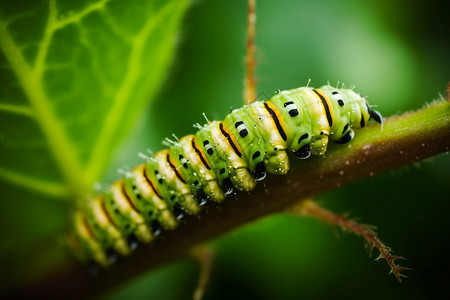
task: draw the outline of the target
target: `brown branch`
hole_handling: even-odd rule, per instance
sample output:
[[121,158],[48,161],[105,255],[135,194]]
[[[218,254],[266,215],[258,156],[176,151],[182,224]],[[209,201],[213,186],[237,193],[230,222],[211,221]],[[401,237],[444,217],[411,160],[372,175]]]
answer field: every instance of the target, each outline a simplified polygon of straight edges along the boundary
[[346,145],[331,145],[325,157],[317,157],[301,161],[293,159],[292,168],[286,176],[270,176],[251,193],[239,193],[235,199],[229,198],[221,204],[209,203],[205,208],[200,217],[185,218],[177,230],[165,233],[150,245],[142,245],[134,255],[122,260],[109,270],[102,271],[98,276],[90,276],[85,268],[74,262],[69,263],[33,284],[15,291],[12,296],[53,297],[67,296],[77,298],[96,295],[130,279],[141,273],[183,256],[191,247],[217,237],[232,229],[261,217],[281,211],[302,198],[310,197],[358,180],[402,167],[449,150],[450,144],[450,103],[442,100],[416,112],[391,117],[387,119],[382,130],[379,125],[374,124],[357,132],[355,140]]

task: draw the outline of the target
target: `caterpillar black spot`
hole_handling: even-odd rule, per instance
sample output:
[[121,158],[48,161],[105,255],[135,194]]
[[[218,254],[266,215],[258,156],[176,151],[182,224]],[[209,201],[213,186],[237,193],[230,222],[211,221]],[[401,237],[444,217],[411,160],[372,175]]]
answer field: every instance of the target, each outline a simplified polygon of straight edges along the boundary
[[118,255],[129,255],[138,242],[149,243],[163,230],[173,230],[185,214],[195,215],[201,213],[201,206],[210,201],[221,202],[234,190],[249,191],[255,188],[257,182],[264,179],[267,172],[278,175],[285,174],[289,171],[288,152],[292,152],[298,157],[303,159],[313,155],[325,155],[329,139],[338,143],[348,143],[354,136],[353,128],[362,128],[370,118],[381,124],[383,119],[379,113],[371,108],[364,98],[350,89],[338,89],[327,85],[317,89],[305,87],[279,92],[266,102],[255,102],[232,111],[221,121],[211,121],[194,134],[185,136],[168,149],[161,150],[145,163],[134,168],[131,175],[112,184],[109,190],[87,201],[85,207],[75,212],[71,246],[82,260],[104,266],[112,264]]

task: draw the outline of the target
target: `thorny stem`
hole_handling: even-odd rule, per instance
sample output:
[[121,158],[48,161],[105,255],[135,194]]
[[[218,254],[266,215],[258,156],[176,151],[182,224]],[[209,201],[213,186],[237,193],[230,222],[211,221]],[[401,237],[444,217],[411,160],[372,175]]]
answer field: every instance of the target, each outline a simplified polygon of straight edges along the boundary
[[394,255],[391,252],[390,248],[385,245],[377,236],[373,230],[369,225],[361,224],[344,216],[336,214],[322,207],[310,199],[304,199],[306,200],[300,201],[291,207],[288,211],[297,215],[313,217],[326,222],[332,225],[341,227],[343,230],[347,230],[363,237],[372,252],[374,247],[379,250],[380,254],[376,260],[385,259],[391,269],[390,273],[394,274],[398,281],[401,282],[401,277],[408,277],[401,273],[401,271],[406,270],[410,270],[410,268],[400,266],[395,263],[395,260],[400,259],[404,259],[403,257]]
[[228,198],[222,204],[209,203],[199,216],[185,218],[176,230],[167,232],[150,245],[143,245],[129,258],[123,259],[111,268],[94,277],[89,275],[85,267],[74,261],[61,264],[60,268],[28,286],[16,290],[12,296],[55,297],[67,296],[78,298],[85,296],[92,297],[130,279],[139,274],[184,256],[188,250],[196,245],[217,237],[232,229],[261,217],[282,211],[302,198],[309,198],[349,183],[402,167],[441,153],[450,151],[450,102],[440,100],[418,111],[396,116],[386,119],[383,129],[374,124],[356,132],[355,140],[346,145],[330,145],[325,157],[316,157],[300,161],[292,159],[292,167],[286,176],[270,176],[251,193],[238,193],[236,199]]

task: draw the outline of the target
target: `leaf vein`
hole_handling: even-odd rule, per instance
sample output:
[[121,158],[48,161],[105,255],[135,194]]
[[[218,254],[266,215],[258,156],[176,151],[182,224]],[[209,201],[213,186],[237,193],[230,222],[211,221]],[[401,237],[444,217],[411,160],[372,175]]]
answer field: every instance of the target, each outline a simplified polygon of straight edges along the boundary
[[96,180],[101,172],[105,164],[102,154],[108,150],[115,138],[115,134],[125,116],[125,106],[129,98],[131,92],[136,83],[137,79],[141,72],[141,68],[140,64],[143,53],[143,47],[145,42],[160,21],[160,19],[165,17],[172,12],[175,1],[167,3],[153,18],[150,18],[134,40],[131,54],[128,63],[128,67],[122,83],[113,101],[113,104],[105,119],[103,126],[94,146],[86,170],[86,177],[89,181]]
[[31,108],[32,107],[18,105],[2,103],[0,105],[0,111],[2,111],[19,115],[23,115],[29,117],[33,117],[34,119],[34,113]]
[[[43,89],[40,76],[36,76],[22,55],[19,48],[12,39],[8,31],[6,23],[0,19],[0,46],[25,92],[35,112],[35,117],[42,130],[46,138],[52,153],[66,179],[69,186],[75,196],[81,196],[85,194],[88,186],[82,176],[82,167],[76,150],[64,131],[60,122],[54,114],[46,94]],[[48,39],[51,39],[51,30],[52,18],[50,18],[45,31]],[[43,49],[47,46],[44,42],[45,47],[39,50],[39,60],[45,61],[46,51]],[[54,1],[50,1],[50,15],[54,13]],[[36,65],[39,70],[41,64],[38,60]]]
[[69,196],[69,191],[65,185],[61,183],[49,181],[31,177],[26,175],[14,172],[13,171],[0,168],[0,178],[5,180],[16,185],[44,194],[48,196],[52,196],[59,199],[65,198]]
[[72,15],[66,18],[62,19],[56,21],[54,25],[56,30],[57,29],[67,26],[69,24],[73,23],[77,23],[82,20],[82,18],[91,13],[95,11],[101,10],[104,8],[105,4],[109,2],[109,0],[102,0],[100,1],[92,4],[88,6],[84,9],[78,13]]

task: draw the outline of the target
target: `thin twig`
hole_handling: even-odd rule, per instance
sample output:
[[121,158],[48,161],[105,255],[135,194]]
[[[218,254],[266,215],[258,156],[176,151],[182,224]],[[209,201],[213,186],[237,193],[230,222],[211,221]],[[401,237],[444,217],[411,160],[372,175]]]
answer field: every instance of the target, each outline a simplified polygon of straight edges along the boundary
[[247,35],[247,40],[246,47],[247,51],[246,56],[246,76],[244,84],[244,104],[252,103],[252,102],[256,101],[256,81],[254,73],[256,63],[255,58],[256,47],[255,46],[255,25],[256,21],[255,6],[255,0],[248,0]]
[[446,99],[449,103],[450,101],[450,82],[447,83],[446,94]]
[[401,273],[403,270],[410,270],[410,268],[400,266],[395,263],[395,260],[404,259],[403,257],[392,254],[390,248],[385,245],[378,237],[371,226],[359,223],[344,216],[336,214],[333,212],[322,207],[310,199],[305,199],[293,205],[293,206],[287,211],[296,215],[313,217],[328,223],[334,226],[339,226],[341,229],[350,231],[362,237],[366,241],[371,253],[374,247],[379,250],[380,254],[376,260],[385,259],[391,269],[390,273],[394,274],[398,281],[401,282],[401,277],[408,277]]
[[214,257],[213,251],[209,245],[202,245],[195,247],[189,251],[190,256],[194,258],[198,262],[200,266],[200,270],[197,287],[194,292],[193,299],[195,300],[199,300],[203,299],[205,291],[206,291],[208,284],[210,280],[212,268]]

